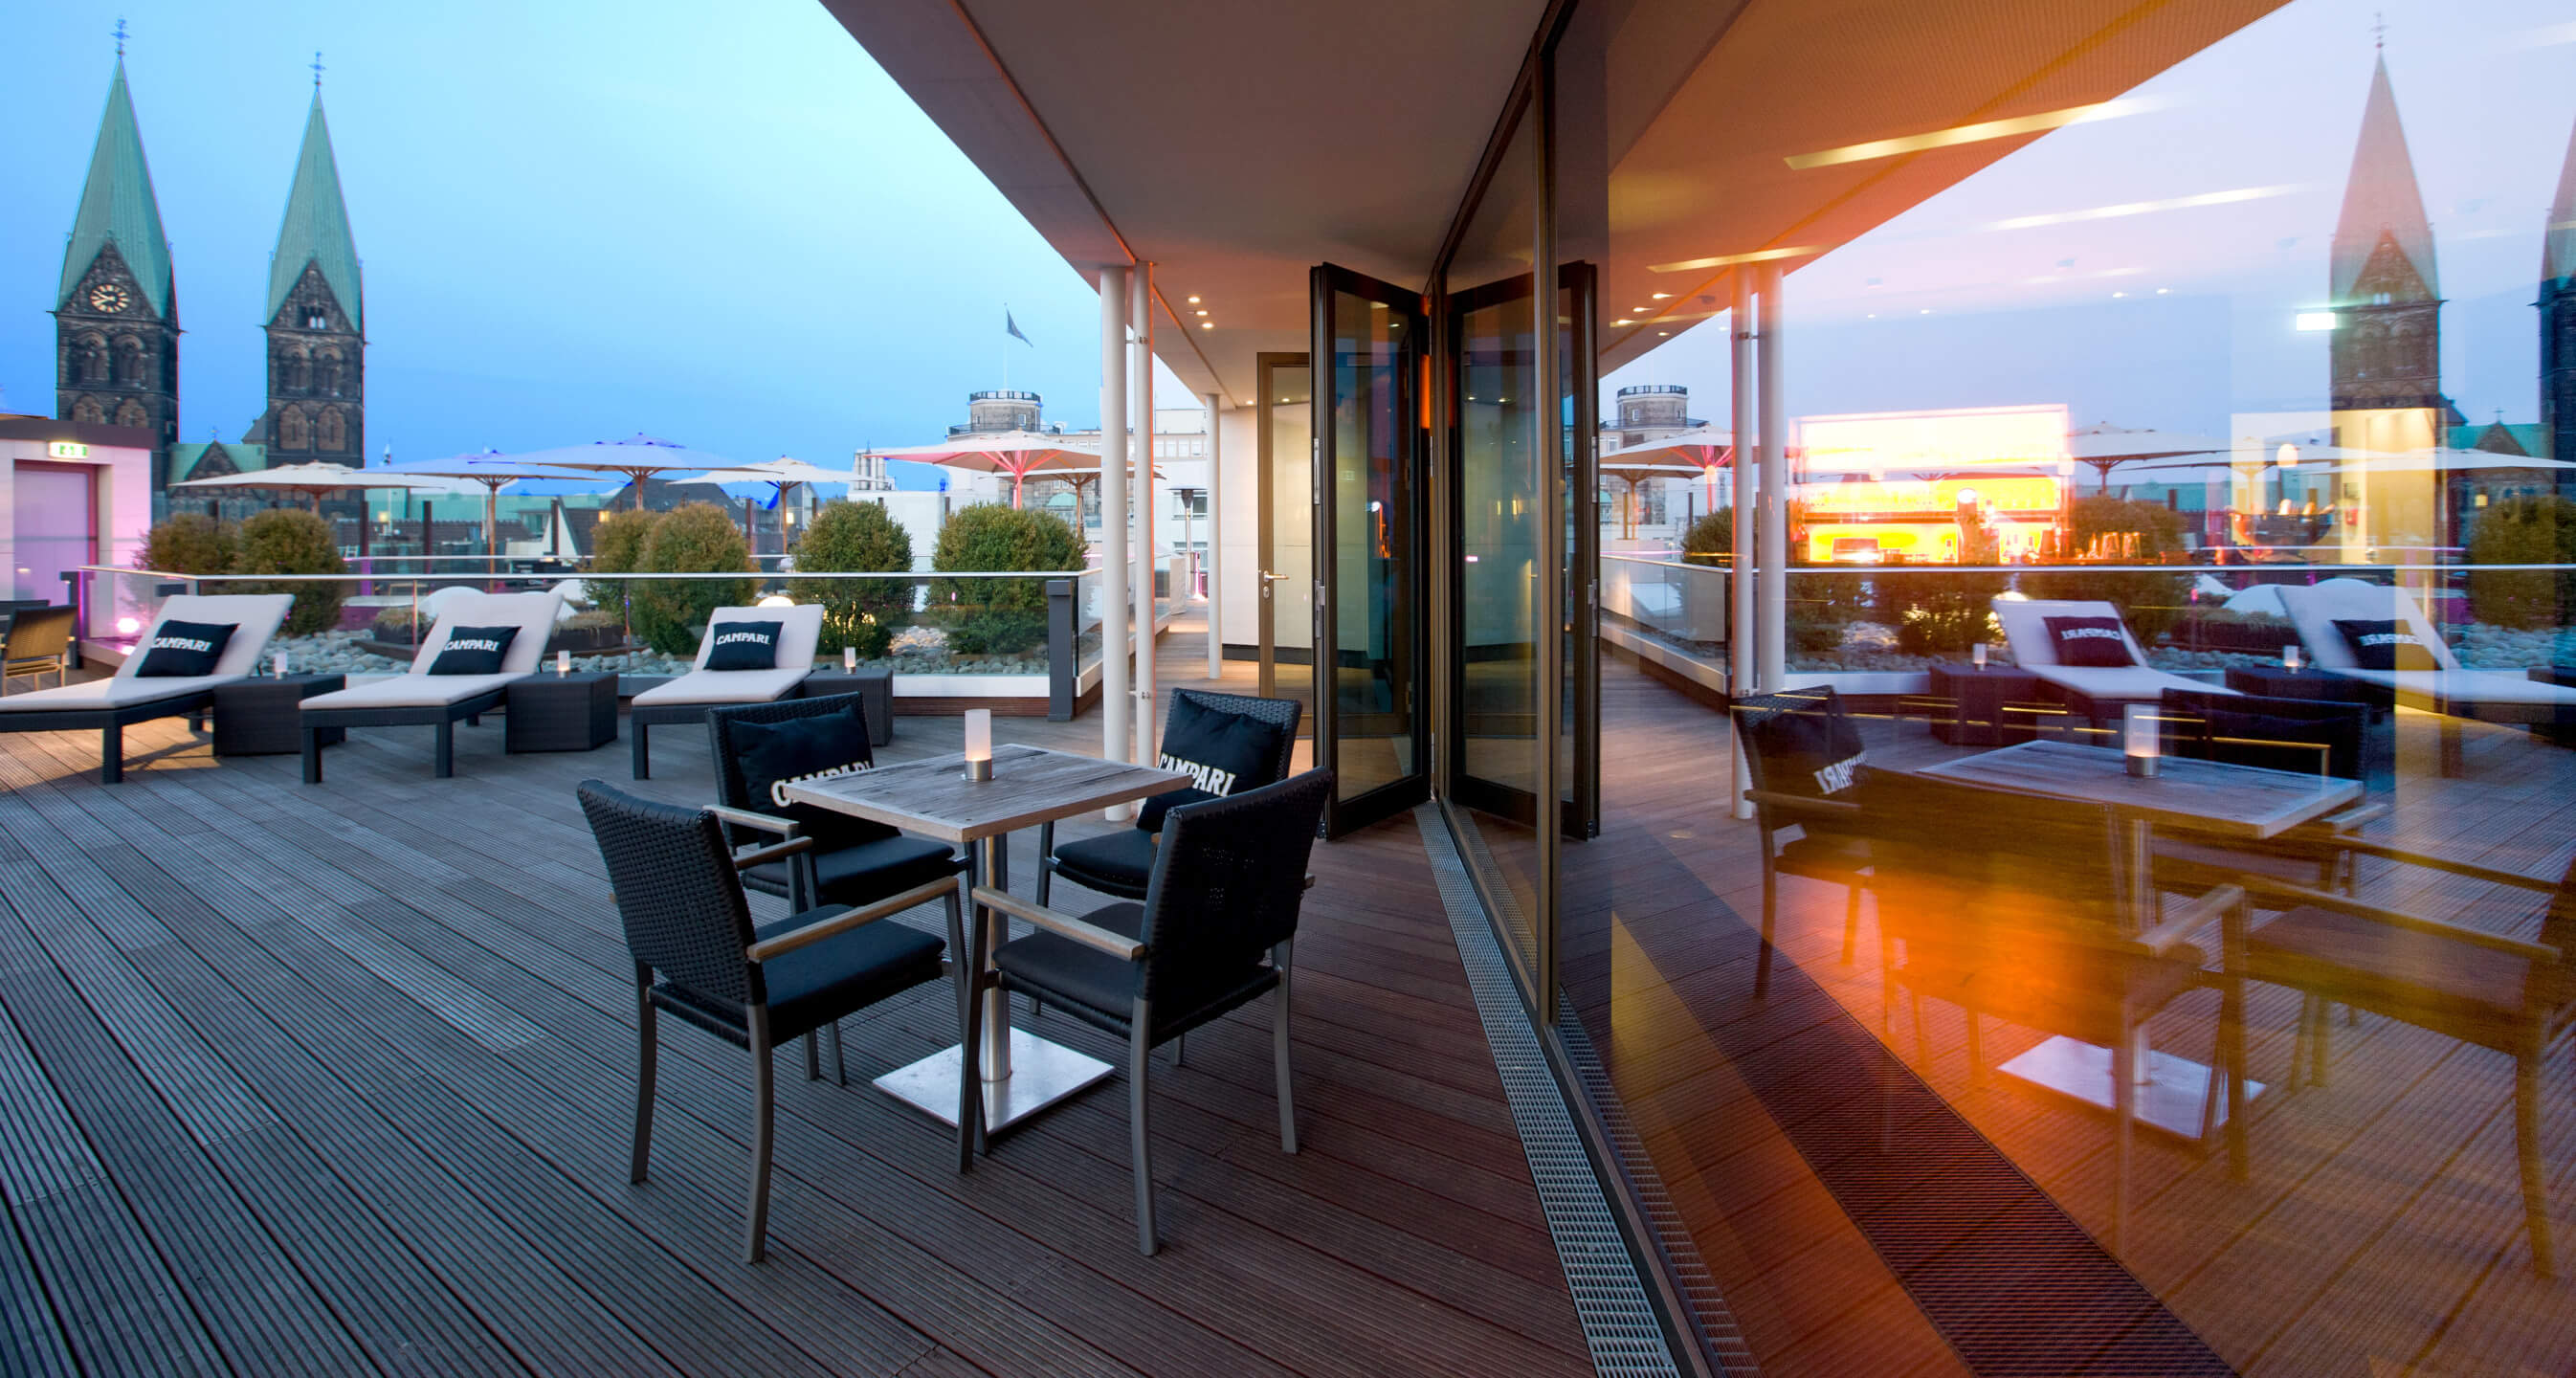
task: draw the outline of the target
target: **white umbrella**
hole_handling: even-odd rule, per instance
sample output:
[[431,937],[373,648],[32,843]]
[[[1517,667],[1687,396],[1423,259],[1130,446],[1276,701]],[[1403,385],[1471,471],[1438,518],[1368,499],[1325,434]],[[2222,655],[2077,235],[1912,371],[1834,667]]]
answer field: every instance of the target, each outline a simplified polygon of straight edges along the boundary
[[1022,485],[1029,474],[1049,470],[1087,467],[1097,470],[1101,462],[1099,448],[1069,444],[1063,435],[1014,431],[964,434],[939,444],[866,451],[870,457],[912,460],[978,471],[1007,473],[1014,479],[1013,506],[1020,506]]
[[1646,446],[1601,456],[1597,466],[1600,477],[1620,480],[1626,487],[1621,511],[1623,539],[1635,536],[1637,490],[1645,482],[1666,478],[1696,478],[1710,472],[1710,467],[1658,458],[1675,452],[1661,449],[1652,455],[1640,453]]
[[640,509],[643,504],[642,481],[647,477],[669,473],[730,468],[733,463],[724,457],[640,433],[624,439],[522,453],[503,457],[513,464],[545,469],[617,474],[626,477],[635,489],[635,505]]
[[2095,467],[2101,476],[2101,491],[2106,493],[2112,468],[2129,461],[2229,452],[2233,447],[2227,440],[2202,435],[2120,427],[2105,422],[2071,432],[2067,438],[2067,457]]
[[369,472],[456,480],[458,491],[466,491],[469,485],[481,485],[486,495],[485,534],[487,555],[497,555],[497,495],[499,490],[521,480],[559,478],[559,474],[523,465],[496,451],[487,449],[440,460],[416,461],[386,466]]
[[[196,489],[255,488],[304,493],[317,513],[321,495],[327,492],[376,489],[400,489],[448,493],[470,492],[470,486],[452,479],[425,475],[410,475],[331,463],[302,463],[175,483],[170,487]],[[368,540],[367,523],[362,514],[359,526],[360,557],[365,557]]]
[[[782,456],[778,459],[711,471],[696,478],[674,480],[680,484],[724,484],[758,482],[773,485],[775,499],[783,505],[789,492],[800,485],[812,483],[848,484],[854,481],[854,473],[827,470],[793,457]],[[750,499],[746,499],[745,532],[747,543],[753,539]]]

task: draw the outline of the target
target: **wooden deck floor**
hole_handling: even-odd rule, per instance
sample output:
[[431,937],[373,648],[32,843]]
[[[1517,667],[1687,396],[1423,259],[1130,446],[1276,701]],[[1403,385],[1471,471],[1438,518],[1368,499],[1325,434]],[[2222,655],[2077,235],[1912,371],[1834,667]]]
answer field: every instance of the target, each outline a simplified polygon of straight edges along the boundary
[[[1784,880],[1779,949],[1814,995],[1759,1006],[1750,998],[1760,893],[1756,831],[1725,816],[1723,718],[1621,663],[1605,670],[1605,832],[1566,850],[1569,894],[1605,896],[1591,913],[1569,900],[1566,983],[1653,1158],[1766,1374],[1977,1372],[1907,1284],[1908,1221],[1919,1231],[1974,1158],[1993,1153],[2098,1241],[2108,1241],[2112,1142],[2107,1115],[1998,1078],[1971,1081],[1960,1009],[1926,1000],[1920,1036],[1903,1010],[1882,1033],[1874,920],[1865,906],[1855,961],[1843,962],[1844,891],[1811,881]],[[2257,1375],[2565,1374],[2576,1370],[2576,1283],[2532,1275],[2513,1155],[2510,1060],[2385,1019],[2335,1020],[2329,1083],[2285,1092],[2295,994],[2256,986],[2250,1002],[2252,1074],[2277,1086],[2252,1108],[2252,1181],[2230,1182],[2222,1160],[2150,1133],[2139,1136],[2134,1205],[2120,1265],[2227,1366]],[[2434,720],[2402,713],[2395,724],[2396,783],[2374,793],[2395,808],[2370,834],[2399,845],[2554,879],[2576,846],[2576,755],[2509,730],[2468,727],[2464,773],[2440,778]],[[1803,1050],[1853,1033],[1903,1066],[1976,1140],[1942,1171],[1913,1183],[1892,1223],[1834,1184],[1846,1160],[1878,1150],[1878,1090]],[[2534,937],[2533,901],[2465,883],[2365,869],[2364,897]],[[2576,1064],[2562,1042],[2544,1073],[2543,1132],[2562,1258],[2575,1228]],[[2180,999],[2152,1024],[2156,1047],[2207,1060],[2215,1023],[2214,994]],[[1916,722],[1870,725],[1871,760],[1900,767],[1951,755]],[[2000,1276],[1968,1306],[1970,1333],[2017,1306],[2064,1304],[2042,1284]],[[1986,1021],[1989,1065],[2033,1045],[2039,1033]]]
[[[635,1061],[625,955],[571,785],[588,775],[624,782],[626,753],[504,757],[497,724],[460,732],[459,779],[429,778],[426,729],[371,729],[332,752],[327,786],[301,786],[293,757],[213,760],[205,739],[168,722],[133,730],[127,783],[96,785],[94,733],[0,736],[0,1172],[9,1228],[0,1239],[0,1372],[36,1374],[535,1373],[745,1374],[1576,1374],[1591,1366],[1421,850],[1407,820],[1320,849],[1301,939],[1296,1036],[1302,1153],[1277,1152],[1264,1008],[1192,1039],[1187,1068],[1158,1068],[1155,1124],[1165,1251],[1148,1261],[1132,1251],[1123,1097],[1106,1088],[1013,1136],[963,1178],[941,1131],[865,1083],[955,1038],[944,995],[928,988],[849,1025],[850,1088],[783,1073],[769,1263],[736,1262],[747,1135],[748,1081],[738,1050],[666,1024],[654,1181],[630,1188],[623,1169]],[[703,739],[657,733],[655,795],[693,801],[708,792]],[[1002,738],[1097,749],[1097,719],[1063,725],[1005,719]],[[955,720],[905,719],[889,760],[955,748]],[[1058,1018],[1044,1032],[1108,1056],[1098,1037]],[[1167,673],[1186,677],[1195,637],[1167,641]],[[1032,842],[1023,836],[1014,880],[1028,893]]]

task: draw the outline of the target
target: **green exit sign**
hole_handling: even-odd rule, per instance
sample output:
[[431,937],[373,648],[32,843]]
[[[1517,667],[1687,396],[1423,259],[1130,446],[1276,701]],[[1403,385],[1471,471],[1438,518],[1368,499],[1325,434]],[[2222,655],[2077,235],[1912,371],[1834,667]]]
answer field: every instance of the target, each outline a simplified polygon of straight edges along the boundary
[[89,448],[86,444],[71,442],[49,442],[47,449],[48,458],[57,459],[85,459],[89,457]]

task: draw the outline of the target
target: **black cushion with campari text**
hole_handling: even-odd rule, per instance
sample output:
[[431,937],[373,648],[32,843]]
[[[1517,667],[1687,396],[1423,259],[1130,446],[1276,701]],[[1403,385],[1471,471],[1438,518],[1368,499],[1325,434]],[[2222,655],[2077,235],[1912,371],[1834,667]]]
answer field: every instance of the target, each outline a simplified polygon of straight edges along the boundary
[[2129,651],[2123,623],[2118,618],[2052,616],[2043,619],[2049,638],[2056,651],[2058,664],[2069,667],[2096,668],[2130,667],[2135,663]]
[[1136,826],[1148,832],[1159,832],[1167,810],[1275,783],[1282,734],[1277,726],[1207,706],[1185,696],[1175,696],[1163,736],[1159,767],[1192,775],[1193,786],[1147,798],[1141,805]]
[[712,626],[710,652],[703,668],[714,671],[738,671],[777,669],[776,657],[782,621],[723,621]]
[[457,627],[450,630],[439,654],[428,669],[430,675],[488,675],[500,673],[508,650],[521,629],[515,626],[492,626],[488,627]]
[[136,672],[136,677],[198,677],[211,675],[239,624],[205,624],[166,619],[154,628]]
[[835,713],[771,724],[739,722],[731,730],[752,809],[796,821],[820,851],[827,852],[899,835],[899,830],[885,824],[787,800],[781,791],[786,784],[822,780],[871,768],[872,749],[862,715],[855,706]]
[[1863,756],[1863,741],[1857,726],[1841,712],[1837,696],[1828,688],[1816,701],[1815,708],[1784,711],[1747,723],[1753,749],[1761,758],[1764,788],[1781,793],[1821,797],[1841,796],[1853,787]]
[[2431,651],[2406,623],[2393,620],[2336,619],[2333,625],[2345,639],[2360,669],[2380,671],[2434,671],[2441,667]]

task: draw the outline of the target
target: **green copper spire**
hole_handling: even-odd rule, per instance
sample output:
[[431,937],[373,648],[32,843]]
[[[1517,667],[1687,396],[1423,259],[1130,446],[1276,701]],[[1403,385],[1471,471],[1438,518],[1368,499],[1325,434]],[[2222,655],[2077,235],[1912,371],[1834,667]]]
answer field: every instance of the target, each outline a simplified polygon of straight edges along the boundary
[[62,269],[56,306],[66,304],[103,248],[113,243],[154,311],[165,320],[173,319],[174,288],[171,261],[120,56],[116,68]]
[[309,264],[316,264],[353,328],[362,330],[360,266],[346,214],[319,91],[318,78],[290,196],[272,260],[266,318],[273,321]]

